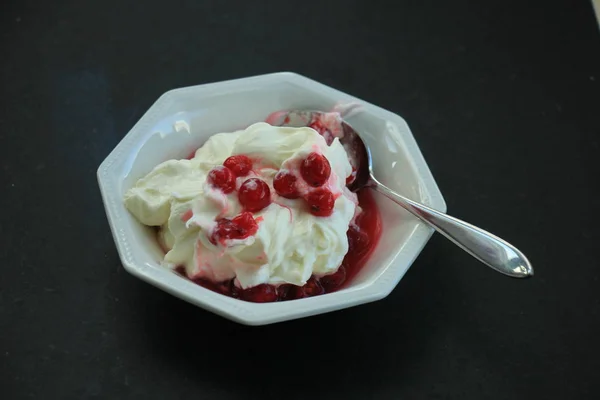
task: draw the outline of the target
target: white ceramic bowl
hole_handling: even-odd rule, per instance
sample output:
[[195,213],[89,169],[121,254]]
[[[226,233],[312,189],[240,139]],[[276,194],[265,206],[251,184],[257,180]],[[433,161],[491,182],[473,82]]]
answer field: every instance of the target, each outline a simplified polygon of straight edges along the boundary
[[405,121],[395,114],[297,74],[285,72],[172,90],[160,97],[102,163],[98,170],[98,178],[108,218],[122,263],[128,272],[176,296],[229,319],[248,325],[261,325],[323,313],[382,299],[392,291],[432,235],[432,230],[390,201],[376,194],[376,199],[382,215],[383,227],[382,238],[365,266],[347,287],[337,292],[311,298],[282,302],[260,304],[241,301],[212,292],[181,277],[160,265],[163,255],[152,230],[137,222],[127,211],[122,201],[125,191],[158,164],[169,159],[186,157],[214,133],[233,131],[265,119],[271,112],[284,109],[308,109],[331,110],[336,104],[358,102],[362,110],[347,119],[372,148],[376,174],[382,182],[402,194],[441,211],[446,211],[445,202]]

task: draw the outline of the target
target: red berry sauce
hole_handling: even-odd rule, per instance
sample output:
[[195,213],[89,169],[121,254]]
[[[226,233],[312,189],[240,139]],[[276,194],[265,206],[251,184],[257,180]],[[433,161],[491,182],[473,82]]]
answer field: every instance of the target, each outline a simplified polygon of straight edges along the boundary
[[[342,263],[345,268],[346,277],[345,281],[348,282],[357,274],[364,265],[375,248],[381,236],[382,226],[381,216],[375,200],[372,193],[369,189],[363,189],[358,192],[358,199],[362,212],[357,218],[355,226],[351,226],[347,233],[349,240],[349,250]],[[366,241],[356,241],[351,239],[357,232],[369,239]]]

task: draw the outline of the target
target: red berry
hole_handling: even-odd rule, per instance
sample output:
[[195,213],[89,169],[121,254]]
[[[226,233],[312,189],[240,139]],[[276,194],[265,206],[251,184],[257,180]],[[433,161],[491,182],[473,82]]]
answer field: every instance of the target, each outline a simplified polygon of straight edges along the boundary
[[253,165],[252,161],[248,156],[244,155],[234,155],[236,156],[231,156],[226,159],[223,164],[227,168],[228,168],[232,171],[234,175],[238,177],[242,176],[246,176],[251,170]]
[[284,301],[293,299],[294,287],[293,285],[289,284],[283,284],[279,286],[278,285],[277,290],[278,298],[280,301]]
[[271,202],[271,198],[269,186],[262,180],[255,178],[250,178],[242,183],[239,189],[238,198],[245,210],[253,212],[259,211],[268,206]]
[[226,240],[235,239],[244,239],[249,237],[255,235],[258,229],[258,225],[254,219],[252,214],[248,212],[243,212],[243,213],[230,220],[225,218],[219,219],[210,237],[210,240],[212,244],[222,243]]
[[191,280],[195,283],[205,288],[220,294],[231,297],[237,298],[239,289],[233,284],[234,280],[230,280],[216,283],[204,278],[192,278]]
[[230,297],[236,297],[237,293],[236,292],[236,288],[234,284],[232,279],[218,283],[215,283],[214,285],[217,292]]
[[330,292],[334,291],[340,287],[344,283],[346,279],[346,271],[344,266],[342,264],[335,273],[321,277],[320,280],[321,285],[323,286],[326,292]]
[[261,284],[256,286],[246,289],[240,291],[239,294],[240,299],[251,302],[261,303],[270,302],[275,302],[278,298],[276,289],[274,286],[266,284]]
[[308,125],[307,126],[317,131],[325,140],[328,146],[329,146],[333,143],[334,137],[331,132],[329,128],[324,124],[320,118],[317,118]]
[[349,248],[348,253],[352,253],[353,257],[359,258],[363,256],[368,252],[370,243],[370,239],[368,235],[357,227],[352,224],[347,232],[347,236],[349,244]]
[[317,189],[308,194],[306,200],[308,204],[310,209],[310,213],[316,216],[326,217],[332,215],[335,202],[334,196],[330,190],[321,188],[322,189]]
[[235,188],[235,177],[231,170],[222,166],[217,166],[211,170],[208,174],[208,182],[212,185],[222,190],[225,194],[233,192]]
[[324,289],[322,285],[320,283],[314,276],[312,276],[303,287],[304,292],[306,296],[310,297],[320,295],[324,293]]
[[293,288],[293,298],[297,299],[302,298],[317,296],[326,293],[323,287],[317,279],[313,275],[311,277],[304,286],[297,286]]
[[296,199],[299,195],[296,186],[296,182],[297,178],[292,173],[280,171],[277,174],[274,179],[273,184],[275,190],[280,196],[291,199]]
[[319,187],[326,183],[330,176],[331,172],[331,167],[329,161],[322,155],[314,152],[309,154],[305,160],[303,161],[300,169],[302,177],[310,185],[314,187]]
[[242,212],[241,214],[233,218],[231,222],[236,223],[240,230],[244,232],[244,238],[255,234],[258,229],[258,225],[251,212]]

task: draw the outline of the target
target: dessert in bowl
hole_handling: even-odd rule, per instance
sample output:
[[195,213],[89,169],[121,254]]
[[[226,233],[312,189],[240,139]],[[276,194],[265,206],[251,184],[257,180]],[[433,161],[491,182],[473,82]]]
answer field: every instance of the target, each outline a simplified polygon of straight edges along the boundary
[[163,161],[125,193],[125,207],[144,225],[157,227],[157,238],[166,252],[163,265],[216,292],[246,301],[259,302],[285,301],[315,296],[335,291],[359,271],[379,239],[381,223],[377,206],[366,188],[357,195],[348,190],[356,175],[338,135],[342,134],[340,113],[334,112],[323,115],[306,127],[282,127],[258,122],[243,130],[213,135],[189,159]]
[[[443,211],[445,204],[404,120],[394,114],[296,74],[279,73],[176,90],[163,95],[99,167],[98,176],[107,214],[123,265],[131,273],[183,299],[238,322],[255,325],[275,322],[317,314],[381,299],[392,290],[430,237],[432,230],[386,200],[367,192],[355,195],[344,191],[346,179],[351,179],[352,171],[331,139],[318,134],[319,127],[296,129],[292,135],[301,144],[290,154],[279,154],[272,148],[263,148],[275,142],[255,140],[257,135],[266,135],[273,139],[286,137],[281,128],[259,123],[277,109],[313,109],[330,110],[338,103],[360,103],[361,111],[351,116],[343,115],[364,137],[371,146],[378,175],[389,185],[403,194]],[[180,208],[161,209],[161,200],[156,205],[160,218],[154,221],[138,219],[144,212],[134,210],[132,191],[144,189],[138,184],[165,162],[174,171],[186,170],[186,165],[202,164],[202,174],[191,175],[192,190],[184,183],[175,190]],[[242,200],[246,180],[262,180],[270,192],[270,203],[256,212]],[[322,186],[302,172],[302,164],[316,157],[310,153],[324,156],[332,169]],[[312,193],[322,189],[330,191],[335,200],[331,215],[314,215],[325,211],[311,206]],[[368,244],[352,256],[353,233],[367,230]],[[253,234],[230,238],[222,233],[237,232],[239,223],[248,223]],[[299,234],[301,226],[323,232],[322,236]],[[274,179],[291,170],[297,185],[290,185],[287,179]],[[247,168],[243,159],[228,160],[232,155],[250,158],[250,172],[240,176]],[[248,289],[272,287],[274,291],[254,295]],[[292,268],[281,261],[295,252]],[[285,243],[302,238],[310,246],[297,243],[286,247]],[[264,150],[252,151],[251,138]],[[218,207],[206,203],[206,196],[211,196]],[[263,184],[252,181],[250,193]],[[238,258],[235,247],[247,249]],[[178,250],[175,244],[195,243]],[[246,265],[228,262],[242,258]],[[339,279],[341,265],[347,277]],[[338,220],[337,229],[326,221]],[[254,273],[244,274],[249,263]],[[195,246],[199,241],[201,245],[200,258]],[[311,257],[321,259],[319,263],[311,262]],[[298,222],[290,225],[290,215]],[[286,162],[297,165],[289,169]],[[318,245],[324,237],[328,243]],[[355,224],[360,230],[348,229]],[[357,261],[350,267],[348,261]]]

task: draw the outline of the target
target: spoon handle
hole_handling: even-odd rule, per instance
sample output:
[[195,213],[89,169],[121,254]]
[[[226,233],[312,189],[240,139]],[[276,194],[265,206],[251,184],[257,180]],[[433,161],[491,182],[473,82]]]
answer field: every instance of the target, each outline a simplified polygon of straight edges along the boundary
[[370,187],[392,200],[416,216],[480,261],[497,271],[511,277],[520,278],[528,277],[533,275],[533,268],[523,253],[507,242],[488,232],[470,224],[418,203],[398,194],[374,179],[371,179]]

